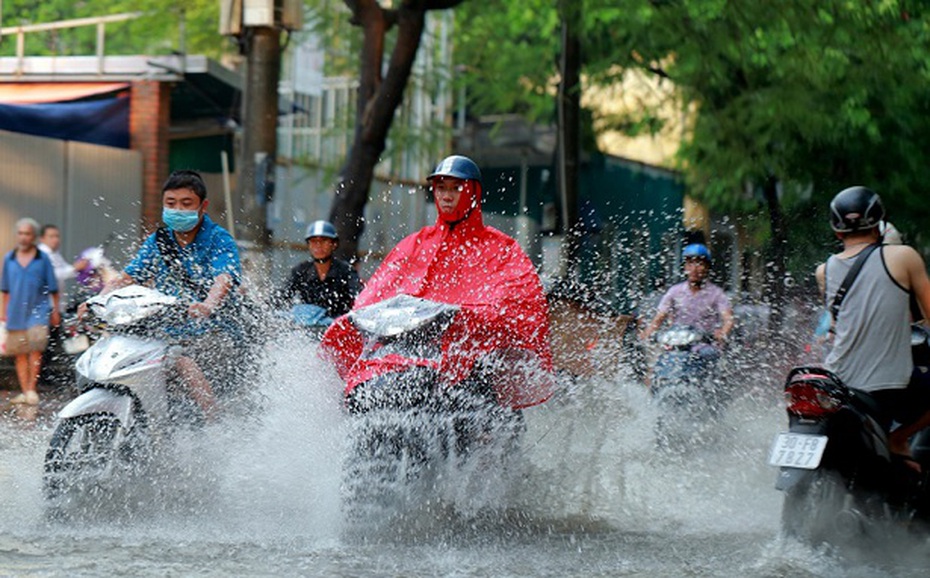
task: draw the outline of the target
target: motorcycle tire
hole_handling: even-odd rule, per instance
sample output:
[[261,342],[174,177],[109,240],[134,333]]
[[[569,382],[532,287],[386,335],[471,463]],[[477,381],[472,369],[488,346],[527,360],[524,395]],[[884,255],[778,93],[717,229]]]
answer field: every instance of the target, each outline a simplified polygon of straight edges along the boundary
[[343,489],[345,496],[344,504],[347,521],[357,527],[388,519],[391,515],[403,512],[406,501],[415,495],[413,488],[420,479],[420,475],[427,466],[428,456],[424,440],[419,432],[403,423],[388,423],[376,418],[375,422],[362,425],[353,435],[352,446],[344,468]]
[[838,473],[827,470],[816,470],[808,477],[786,491],[782,511],[782,530],[785,536],[793,538],[814,547],[826,543],[836,545],[853,537],[861,528],[858,522],[850,518],[849,513],[853,511],[847,506],[851,496],[842,477]]
[[107,481],[110,477],[124,470],[129,470],[144,463],[150,455],[151,449],[144,420],[138,415],[128,435],[124,436],[119,435],[121,425],[116,416],[108,413],[95,413],[61,420],[52,436],[44,461],[43,491],[48,502],[60,500],[69,490]]
[[72,486],[93,481],[104,476],[112,469],[113,461],[117,458],[116,437],[119,421],[111,414],[90,414],[62,420],[56,428],[45,456],[43,484],[46,499],[53,500],[61,497]]

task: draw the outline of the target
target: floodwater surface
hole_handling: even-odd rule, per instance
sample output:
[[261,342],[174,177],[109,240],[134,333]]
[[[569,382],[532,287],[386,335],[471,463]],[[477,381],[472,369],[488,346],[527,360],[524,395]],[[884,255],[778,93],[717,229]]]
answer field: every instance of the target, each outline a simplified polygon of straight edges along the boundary
[[370,535],[353,534],[342,518],[340,479],[348,425],[341,410],[339,381],[301,336],[276,341],[265,362],[262,383],[256,383],[254,418],[220,422],[176,436],[175,445],[153,472],[105,496],[92,496],[72,520],[49,520],[42,495],[42,461],[54,425],[47,406],[36,415],[8,406],[0,420],[0,575],[5,576],[572,576],[729,576],[752,577],[841,576],[924,576],[929,559],[924,545],[907,558],[853,561],[779,537],[781,494],[772,488],[776,472],[765,464],[770,441],[786,425],[777,379],[759,379],[764,371],[740,374],[746,381],[717,429],[674,450],[657,452],[653,428],[656,418],[648,393],[619,366],[616,375],[568,383],[553,401],[525,411],[527,429],[506,487],[495,495],[471,496],[465,491],[449,503],[428,502],[413,508],[384,531]]

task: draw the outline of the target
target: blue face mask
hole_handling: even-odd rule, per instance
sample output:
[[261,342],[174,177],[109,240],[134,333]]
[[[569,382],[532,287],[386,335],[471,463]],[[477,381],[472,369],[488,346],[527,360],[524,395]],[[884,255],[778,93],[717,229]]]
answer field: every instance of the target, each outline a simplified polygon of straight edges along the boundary
[[162,220],[169,229],[176,232],[185,233],[194,229],[200,221],[200,214],[198,210],[183,210],[163,208]]

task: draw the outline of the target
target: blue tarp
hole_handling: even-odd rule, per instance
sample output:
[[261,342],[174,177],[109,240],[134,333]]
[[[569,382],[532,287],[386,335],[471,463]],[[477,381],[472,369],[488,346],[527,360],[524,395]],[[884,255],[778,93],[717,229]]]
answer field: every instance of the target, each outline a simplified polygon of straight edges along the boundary
[[130,143],[129,126],[129,111],[130,99],[125,97],[83,101],[20,105],[0,104],[0,130],[4,130],[57,139],[83,142],[121,148],[129,148]]

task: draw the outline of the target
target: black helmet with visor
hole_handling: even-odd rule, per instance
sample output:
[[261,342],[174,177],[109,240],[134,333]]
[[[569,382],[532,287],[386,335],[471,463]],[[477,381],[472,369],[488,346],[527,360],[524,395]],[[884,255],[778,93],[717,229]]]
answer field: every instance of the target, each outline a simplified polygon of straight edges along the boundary
[[830,204],[830,221],[832,229],[839,233],[848,233],[867,230],[879,226],[885,215],[885,211],[879,195],[870,189],[862,186],[853,186],[843,190],[834,197]]

